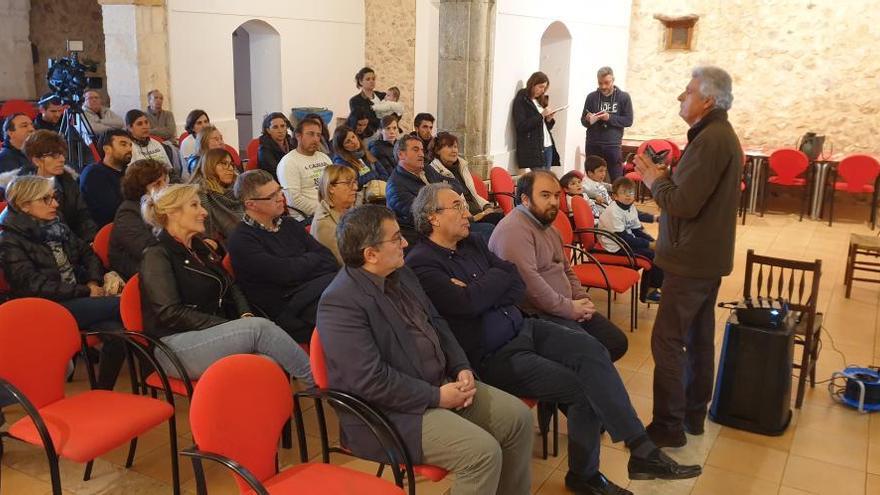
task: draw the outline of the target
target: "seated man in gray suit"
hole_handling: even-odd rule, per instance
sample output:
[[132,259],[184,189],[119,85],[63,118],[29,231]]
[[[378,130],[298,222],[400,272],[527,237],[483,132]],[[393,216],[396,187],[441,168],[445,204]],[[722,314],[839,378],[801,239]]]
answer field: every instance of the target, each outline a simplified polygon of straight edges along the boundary
[[[463,350],[422,289],[415,274],[404,266],[403,250],[406,245],[393,212],[383,206],[365,205],[349,211],[337,226],[337,242],[345,265],[325,291],[319,303],[317,317],[318,333],[325,350],[330,387],[359,395],[384,413],[399,431],[415,463],[437,465],[455,474],[451,494],[528,494],[530,489],[530,462],[532,441],[532,416],[521,400],[486,384],[476,382]],[[383,459],[382,450],[368,429],[352,418],[340,413],[344,443],[357,455],[378,460]]]

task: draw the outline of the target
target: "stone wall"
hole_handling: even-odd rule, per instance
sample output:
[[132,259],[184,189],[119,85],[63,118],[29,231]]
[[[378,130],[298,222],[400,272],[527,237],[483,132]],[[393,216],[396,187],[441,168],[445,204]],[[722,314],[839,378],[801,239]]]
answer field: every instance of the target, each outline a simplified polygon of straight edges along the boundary
[[[813,131],[827,135],[836,151],[880,153],[880,58],[876,52],[880,42],[880,13],[875,2],[856,0],[841,2],[837,0],[740,0],[736,2],[713,2],[693,0],[633,0],[627,89],[633,98],[636,124],[626,134],[633,137],[684,137],[687,126],[677,115],[678,105],[675,99],[689,80],[690,70],[694,65],[713,64],[726,69],[733,77],[734,101],[730,116],[744,144],[769,148],[792,146],[805,131]],[[662,51],[663,27],[654,14],[673,16],[698,15],[692,52]]]
[[[415,72],[416,6],[415,0],[365,0],[365,63],[375,70],[377,75],[377,90],[384,91],[391,86],[397,86],[401,91],[400,101],[405,105],[406,113],[400,127],[408,130],[412,128]],[[352,95],[357,92],[354,82],[354,76],[358,69],[353,67],[351,71]]]
[[34,99],[34,80],[29,31],[29,22],[30,0],[7,0],[0,3],[0,58],[3,62],[0,66],[0,100],[13,99]]
[[[48,58],[55,58],[67,56],[65,41],[69,39],[82,40],[84,44],[84,52],[79,55],[81,61],[89,60],[98,63],[97,73],[86,75],[103,77],[106,88],[104,38],[101,7],[96,0],[31,0],[30,23],[30,40],[35,45],[39,57],[34,66],[34,82],[38,96],[48,92],[46,79]],[[106,89],[102,90],[106,95]]]

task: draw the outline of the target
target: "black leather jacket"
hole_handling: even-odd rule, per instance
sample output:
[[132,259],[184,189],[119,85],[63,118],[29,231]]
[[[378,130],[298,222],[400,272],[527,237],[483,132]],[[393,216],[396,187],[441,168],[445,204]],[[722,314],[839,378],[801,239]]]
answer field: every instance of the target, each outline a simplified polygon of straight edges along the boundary
[[251,311],[244,296],[221,265],[222,254],[213,250],[198,237],[192,239],[192,252],[163,230],[158,237],[158,243],[145,249],[140,272],[140,282],[144,328],[147,333],[159,338],[176,333],[200,330],[218,325],[237,318]]
[[14,297],[39,297],[57,301],[63,301],[80,297],[89,297],[90,291],[86,284],[90,282],[103,283],[103,266],[89,244],[72,232],[62,248],[74,270],[77,282],[74,284],[63,281],[53,253],[43,239],[38,222],[28,214],[16,211],[11,206],[6,208],[0,216],[0,224],[2,228],[0,235],[0,259],[4,274],[11,288]]

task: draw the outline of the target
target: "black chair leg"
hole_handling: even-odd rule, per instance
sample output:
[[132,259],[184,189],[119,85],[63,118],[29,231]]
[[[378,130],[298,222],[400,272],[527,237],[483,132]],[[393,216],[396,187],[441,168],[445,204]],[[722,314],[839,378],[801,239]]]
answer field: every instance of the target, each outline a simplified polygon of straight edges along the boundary
[[292,425],[291,418],[289,418],[284,425],[282,432],[282,447],[286,449],[291,449],[293,445],[292,434]]
[[197,457],[192,457],[192,462],[195,481],[196,487],[196,491],[197,495],[207,495],[206,483],[205,479],[204,470],[201,460]]
[[[175,418],[173,414],[169,421],[170,452],[172,473],[173,495],[180,495],[181,491],[179,463],[177,455],[178,452],[176,424]],[[202,481],[204,481],[204,476],[202,476]]]
[[559,453],[558,448],[558,408],[555,404],[552,419],[553,441],[553,456],[557,458]]
[[89,481],[91,476],[94,460],[91,460],[87,462],[84,473],[83,480],[84,481]]

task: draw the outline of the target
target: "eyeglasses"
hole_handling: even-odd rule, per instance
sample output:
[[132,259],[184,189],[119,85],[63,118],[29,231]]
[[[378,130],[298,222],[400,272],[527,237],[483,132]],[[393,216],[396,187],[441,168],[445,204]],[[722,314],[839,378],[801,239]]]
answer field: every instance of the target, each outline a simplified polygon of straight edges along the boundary
[[276,200],[281,197],[284,190],[283,188],[279,188],[278,190],[271,194],[267,196],[263,197],[255,197],[248,199],[255,201],[261,201]]
[[47,158],[60,159],[65,158],[65,157],[64,153],[56,152],[52,152],[50,153],[46,153],[37,157],[43,159]]
[[394,234],[391,239],[380,241],[375,244],[378,245],[386,243],[395,243],[399,246],[402,246],[404,239],[400,233],[399,232],[395,234]]
[[351,188],[357,188],[357,181],[355,180],[348,180],[344,181],[337,181],[331,182],[331,185],[346,185],[350,187]]
[[53,192],[53,193],[45,195],[45,196],[38,198],[33,201],[40,201],[47,206],[50,206],[53,202],[58,203],[58,198],[57,194]]
[[221,167],[229,169],[233,169],[234,165],[232,161],[230,160],[222,160],[218,162],[217,161],[216,167]]
[[456,201],[452,206],[448,207],[442,207],[436,208],[436,211],[451,210],[457,210],[461,213],[469,212],[469,208],[467,204],[462,202]]
[[631,196],[635,197],[635,191],[631,190],[620,190],[615,194],[617,194],[621,196],[627,196],[627,197]]

